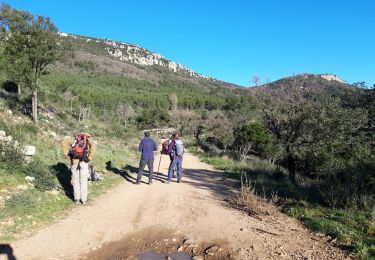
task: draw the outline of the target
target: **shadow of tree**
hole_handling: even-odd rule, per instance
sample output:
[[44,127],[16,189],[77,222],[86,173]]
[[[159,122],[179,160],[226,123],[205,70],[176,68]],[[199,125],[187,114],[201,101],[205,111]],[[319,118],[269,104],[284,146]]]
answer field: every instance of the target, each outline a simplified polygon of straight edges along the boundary
[[69,168],[66,164],[60,162],[55,165],[51,165],[53,166],[51,168],[56,172],[56,176],[60,184],[64,190],[66,196],[73,201],[74,199],[73,187],[71,183],[71,172]]
[[233,178],[230,173],[220,171],[201,169],[184,169],[183,182],[199,188],[213,192],[214,196],[223,202],[224,205],[227,206],[234,194],[238,189],[240,187],[240,183],[238,179]]
[[[305,200],[312,203],[316,203],[321,201],[315,186],[296,186],[291,183],[288,178],[280,173],[269,171],[262,169],[246,169],[244,171],[247,181],[255,188],[255,192],[261,197],[269,199],[276,195],[281,199],[288,199]],[[187,183],[200,188],[210,190],[224,202],[228,206],[229,201],[231,205],[231,200],[241,186],[240,174],[236,173],[202,169],[185,169],[184,174],[189,178],[184,178],[183,182]]]
[[16,260],[16,258],[13,253],[13,248],[8,244],[0,244],[0,255],[0,259],[4,259],[1,256],[4,255],[6,256],[8,260]]

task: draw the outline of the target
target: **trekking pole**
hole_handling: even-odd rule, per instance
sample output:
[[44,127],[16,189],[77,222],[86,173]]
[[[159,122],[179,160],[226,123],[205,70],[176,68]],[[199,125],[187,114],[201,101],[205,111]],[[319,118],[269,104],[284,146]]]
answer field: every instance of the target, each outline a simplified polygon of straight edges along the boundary
[[160,166],[162,155],[162,153],[161,153],[159,161],[158,169],[158,173],[160,173]]

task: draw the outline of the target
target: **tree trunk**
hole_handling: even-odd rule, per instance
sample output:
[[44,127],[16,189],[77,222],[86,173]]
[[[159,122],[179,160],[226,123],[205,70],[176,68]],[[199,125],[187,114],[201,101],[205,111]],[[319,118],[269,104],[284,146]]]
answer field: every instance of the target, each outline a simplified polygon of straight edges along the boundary
[[38,110],[37,109],[37,90],[33,90],[32,93],[32,116],[35,123],[37,123],[38,118],[37,117]]
[[21,83],[18,83],[17,86],[17,98],[20,99],[21,95]]
[[287,161],[288,165],[289,178],[292,183],[295,184],[296,184],[296,174],[295,163],[295,159],[292,157],[294,156],[288,155]]

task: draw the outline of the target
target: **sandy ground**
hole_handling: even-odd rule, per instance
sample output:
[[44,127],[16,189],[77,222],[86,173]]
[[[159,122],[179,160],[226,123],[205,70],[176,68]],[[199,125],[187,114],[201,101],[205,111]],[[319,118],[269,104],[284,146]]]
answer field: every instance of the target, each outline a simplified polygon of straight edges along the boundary
[[[156,176],[153,185],[134,185],[136,175],[131,167],[123,171],[124,182],[87,205],[75,207],[73,211],[56,223],[41,230],[33,236],[25,238],[13,244],[14,253],[17,259],[125,259],[134,258],[146,250],[160,251],[177,250],[187,252],[191,255],[199,255],[195,259],[348,259],[349,255],[328,243],[327,238],[315,235],[306,230],[301,223],[278,212],[260,219],[254,218],[229,207],[225,199],[237,183],[231,179],[227,179],[224,174],[201,162],[190,153],[186,153],[184,159],[184,178],[181,184],[174,183],[164,184],[169,158],[164,155],[160,170],[161,174]],[[216,245],[219,249],[217,255],[205,253],[205,248]],[[143,177],[144,182],[148,181],[148,177]],[[155,162],[156,169],[159,158]],[[192,242],[196,244],[189,248]]]

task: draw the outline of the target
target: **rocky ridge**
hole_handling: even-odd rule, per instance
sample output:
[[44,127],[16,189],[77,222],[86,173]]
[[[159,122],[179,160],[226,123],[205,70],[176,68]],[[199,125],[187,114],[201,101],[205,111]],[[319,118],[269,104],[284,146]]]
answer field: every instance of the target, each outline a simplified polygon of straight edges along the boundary
[[170,71],[182,73],[194,78],[200,78],[213,80],[218,82],[218,80],[208,76],[195,72],[191,69],[183,65],[170,60],[158,53],[153,52],[147,49],[134,44],[116,41],[108,39],[101,39],[89,37],[70,34],[64,33],[59,33],[61,37],[70,37],[77,40],[81,40],[87,43],[93,42],[99,44],[103,44],[103,46],[108,55],[120,61],[132,63],[143,66],[150,66],[157,65],[162,67]]

